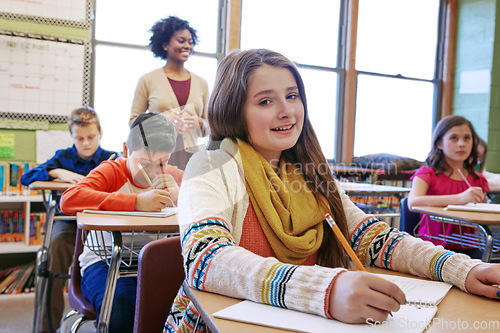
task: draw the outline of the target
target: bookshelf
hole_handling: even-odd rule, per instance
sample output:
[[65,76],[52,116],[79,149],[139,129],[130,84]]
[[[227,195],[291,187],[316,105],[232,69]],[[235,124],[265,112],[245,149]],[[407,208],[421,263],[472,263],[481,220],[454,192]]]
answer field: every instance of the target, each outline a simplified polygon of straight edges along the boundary
[[19,242],[0,242],[0,254],[13,253],[36,252],[40,246],[38,245],[29,245],[30,227],[30,214],[32,210],[32,203],[42,203],[43,199],[42,195],[14,195],[12,196],[0,196],[0,211],[9,210],[19,210],[24,212],[24,216],[23,241]]

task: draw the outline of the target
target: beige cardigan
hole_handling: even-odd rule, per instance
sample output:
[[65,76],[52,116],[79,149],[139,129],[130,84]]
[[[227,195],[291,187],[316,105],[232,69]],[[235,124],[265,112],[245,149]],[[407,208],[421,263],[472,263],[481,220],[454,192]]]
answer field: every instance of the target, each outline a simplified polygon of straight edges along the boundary
[[[134,96],[129,122],[129,126],[138,115],[148,110],[152,112],[163,113],[170,111],[180,110],[180,106],[173,90],[162,68],[159,68],[145,74],[139,79]],[[198,117],[207,120],[208,90],[208,86],[205,80],[191,72],[191,82],[190,91],[186,106],[195,111]]]

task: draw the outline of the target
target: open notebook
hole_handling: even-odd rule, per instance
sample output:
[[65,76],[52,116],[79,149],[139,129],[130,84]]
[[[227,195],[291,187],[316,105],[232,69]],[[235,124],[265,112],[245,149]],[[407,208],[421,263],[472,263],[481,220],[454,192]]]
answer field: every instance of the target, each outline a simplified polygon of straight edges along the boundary
[[469,203],[465,205],[449,205],[444,209],[447,210],[453,210],[470,211],[481,212],[496,213],[500,213],[500,204],[474,203]]
[[83,213],[95,214],[106,215],[120,215],[131,216],[154,217],[166,217],[177,214],[177,207],[165,207],[162,211],[158,212],[152,212],[130,211],[114,211],[92,210],[84,210]]
[[406,295],[407,304],[401,306],[400,310],[396,312],[384,322],[376,324],[348,324],[314,315],[253,302],[247,300],[214,313],[214,317],[278,328],[299,332],[319,333],[330,332],[363,332],[372,331],[421,333],[427,328],[437,311],[437,306],[452,286],[446,283],[380,274],[376,275],[387,279],[398,285]]

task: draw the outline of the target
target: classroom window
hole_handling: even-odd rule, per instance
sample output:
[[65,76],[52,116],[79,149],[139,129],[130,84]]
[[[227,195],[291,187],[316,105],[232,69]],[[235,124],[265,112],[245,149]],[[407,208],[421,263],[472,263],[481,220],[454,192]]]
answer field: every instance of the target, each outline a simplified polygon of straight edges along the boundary
[[278,51],[297,63],[305,83],[310,117],[325,155],[328,159],[339,158],[343,128],[339,122],[344,116],[343,94],[346,82],[344,77],[346,50],[344,40],[357,38],[355,66],[357,73],[354,145],[354,156],[377,153],[390,153],[424,160],[430,145],[430,137],[439,99],[440,80],[437,60],[438,42],[438,29],[443,19],[440,15],[441,0],[359,0],[357,36],[346,36],[347,7],[353,3],[349,0],[304,2],[296,0],[286,2],[274,0],[242,0],[241,48],[268,48]]
[[357,79],[356,110],[354,149],[355,156],[377,153],[389,153],[424,160],[430,148],[436,96],[438,92],[440,79],[437,75],[436,64],[440,4],[439,0],[416,1],[412,0],[359,0],[359,7],[356,61]]
[[258,48],[267,48],[281,53],[296,63],[304,81],[310,118],[326,157],[330,159],[335,156],[335,134],[338,98],[338,82],[340,69],[338,65],[337,55],[339,51],[338,39],[340,22],[340,14],[341,0],[315,0],[314,4],[300,0],[277,1],[273,0],[242,0],[241,49]]
[[147,47],[151,35],[148,31],[157,20],[172,15],[188,20],[191,26],[197,30],[199,43],[195,48],[195,53],[185,65],[187,69],[207,80],[210,92],[215,78],[218,61],[222,56],[220,52],[222,41],[220,37],[222,28],[220,16],[225,8],[223,0],[185,0],[181,1],[149,0],[96,0],[95,15],[95,39],[93,47],[95,51],[94,67],[93,104],[100,117],[104,133],[101,144],[106,149],[121,151],[129,130],[128,123],[135,87],[140,76],[165,64],[163,60],[154,57]]

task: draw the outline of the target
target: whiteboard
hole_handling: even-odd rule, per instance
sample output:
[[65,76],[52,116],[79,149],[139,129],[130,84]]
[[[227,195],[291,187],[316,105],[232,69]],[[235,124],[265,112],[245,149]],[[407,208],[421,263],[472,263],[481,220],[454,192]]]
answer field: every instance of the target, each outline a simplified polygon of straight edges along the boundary
[[85,45],[80,44],[64,43],[54,41],[14,36],[0,35],[0,112],[58,115],[68,115],[69,112],[82,104],[84,90],[83,86],[84,76]]
[[39,16],[63,20],[68,20],[84,22],[86,17],[86,0],[38,0],[34,1],[16,0],[0,0],[0,11],[10,13],[31,16]]

